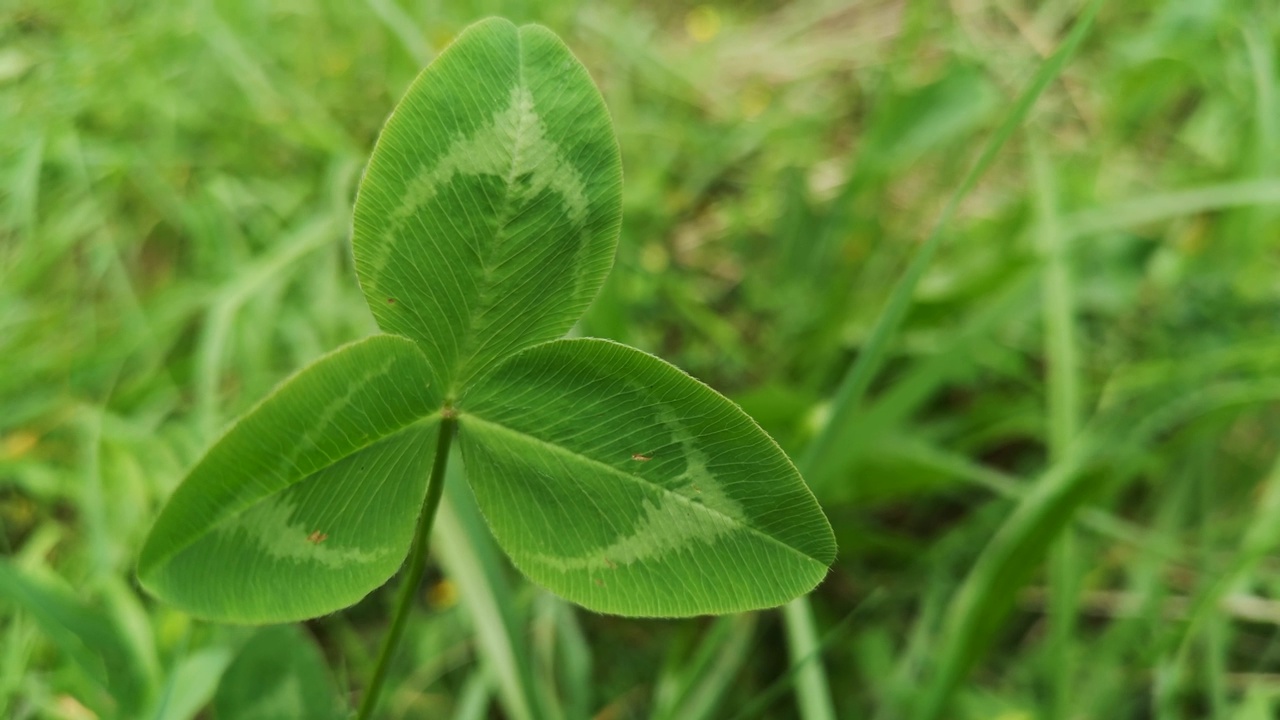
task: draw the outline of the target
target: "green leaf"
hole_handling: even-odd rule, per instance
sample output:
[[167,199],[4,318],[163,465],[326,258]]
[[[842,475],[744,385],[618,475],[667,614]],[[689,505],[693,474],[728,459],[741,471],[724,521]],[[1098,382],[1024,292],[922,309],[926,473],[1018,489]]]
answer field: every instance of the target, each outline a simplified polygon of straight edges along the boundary
[[134,716],[140,709],[150,691],[146,672],[130,649],[121,629],[102,613],[84,605],[68,592],[32,578],[8,561],[0,558],[0,601],[13,604],[31,614],[37,624],[63,654],[96,684],[106,690],[115,702],[117,710],[124,716]]
[[530,620],[506,576],[507,568],[459,468],[455,451],[454,463],[449,468],[444,500],[439,508],[434,541],[436,557],[458,589],[461,606],[470,617],[475,631],[476,649],[479,659],[491,670],[492,680],[505,715],[512,720],[546,720],[553,717],[535,679],[533,657],[528,640]]
[[404,558],[426,490],[439,424],[440,401],[422,353],[408,339],[377,335],[338,349],[289,379],[239,421],[208,451],[170,498],[147,539],[140,558],[139,577],[150,592],[198,616],[232,622],[281,622],[316,616],[353,604],[392,575]]
[[539,26],[516,27],[505,20],[490,19],[471,26],[419,76],[386,124],[362,181],[355,208],[353,246],[357,271],[367,300],[381,329],[418,340],[448,397],[455,397],[466,382],[516,350],[562,336],[586,309],[611,267],[621,218],[621,162],[608,113],[587,72],[553,33]]
[[173,669],[169,674],[163,694],[154,711],[146,716],[154,720],[192,720],[200,715],[202,710],[212,699],[225,671],[231,663],[232,654],[229,648],[222,646],[204,647],[177,660]]
[[243,648],[223,676],[213,701],[217,720],[289,720],[293,718],[305,718],[317,720],[334,720],[343,714],[339,707],[336,690],[327,670],[324,658],[314,641],[304,634],[298,626],[284,625],[263,628]]
[[1019,502],[984,549],[950,603],[940,641],[931,654],[938,660],[930,684],[920,695],[921,700],[913,716],[918,720],[936,720],[946,716],[951,697],[980,657],[992,646],[1013,607],[1019,591],[1034,574],[1051,545],[1068,525],[1095,486],[1096,478],[1082,472],[1085,463],[1094,453],[1095,439],[1084,434],[1071,446],[1060,461],[1049,468]]
[[777,605],[811,589],[824,577],[836,550],[830,526],[791,462],[772,440],[737,406],[671,365],[632,348],[600,339],[552,341],[523,351],[498,366],[459,399],[459,440],[474,493],[498,540],[517,566],[535,581],[592,610],[629,615],[672,616],[737,612]]

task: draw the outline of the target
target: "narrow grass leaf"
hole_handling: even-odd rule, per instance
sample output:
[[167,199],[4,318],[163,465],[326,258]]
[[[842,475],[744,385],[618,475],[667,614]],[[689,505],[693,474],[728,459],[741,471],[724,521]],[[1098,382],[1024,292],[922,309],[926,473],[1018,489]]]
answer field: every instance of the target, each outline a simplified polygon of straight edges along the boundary
[[148,714],[154,720],[191,720],[199,715],[213,698],[222,676],[232,660],[232,651],[223,645],[203,648],[183,657],[170,674],[162,698],[155,712]]
[[[842,620],[829,628],[814,644],[812,652],[803,657],[793,660],[788,669],[755,695],[742,702],[740,710],[732,716],[733,720],[746,720],[764,715],[777,700],[789,689],[799,688],[799,676],[807,668],[816,663],[820,665],[822,653],[832,647],[838,641],[845,640],[854,626],[853,621],[866,611],[873,609],[882,603],[886,595],[884,588],[876,588],[857,602],[848,612]],[[826,703],[830,704],[830,698],[825,696]]]
[[1101,0],[1091,0],[1057,51],[1040,66],[1032,80],[1009,110],[996,130],[983,146],[979,157],[949,199],[930,234],[913,257],[905,273],[895,286],[884,309],[878,317],[864,346],[842,380],[832,404],[832,417],[802,457],[801,466],[806,473],[820,470],[839,443],[842,428],[853,420],[871,383],[888,357],[891,343],[911,307],[916,289],[942,241],[944,229],[949,225],[962,200],[991,166],[1000,150],[1022,124],[1039,96],[1062,71],[1086,35],[1101,4]]
[[444,499],[440,507],[433,540],[437,556],[449,577],[458,587],[462,606],[472,618],[481,657],[487,666],[507,716],[516,720],[544,720],[551,717],[545,709],[548,703],[539,696],[532,666],[532,654],[525,631],[526,617],[515,604],[511,585],[506,579],[500,553],[487,529],[455,456],[449,470]]
[[753,613],[719,617],[701,640],[692,658],[686,663],[672,669],[667,678],[669,683],[661,689],[670,690],[660,695],[655,693],[652,720],[701,720],[723,716],[725,700],[729,695],[728,691],[752,653],[759,616]]
[[783,609],[783,616],[787,632],[787,647],[792,667],[800,670],[794,678],[797,705],[804,720],[835,720],[836,716],[832,702],[829,682],[825,667],[822,662],[817,630],[811,605],[807,597],[801,597],[787,604]]
[[801,468],[806,480],[824,503],[850,495],[855,498],[881,495],[899,491],[900,479],[891,477],[882,478],[863,473],[856,484],[847,480],[856,469],[855,463],[883,450],[886,441],[931,399],[945,383],[969,370],[970,365],[966,360],[982,343],[990,341],[995,329],[1014,320],[1034,306],[1035,274],[1028,272],[1014,277],[1002,288],[992,290],[992,301],[973,315],[933,356],[915,363],[890,387],[870,401],[841,430],[843,434],[820,469]]
[[982,552],[949,605],[942,632],[943,642],[934,655],[938,658],[932,678],[914,716],[918,720],[935,720],[945,716],[951,696],[977,660],[993,643],[1004,621],[1012,609],[1017,590],[1029,580],[1052,544],[1071,520],[1093,486],[1081,469],[1093,446],[1087,435],[1082,435],[1062,458],[1041,477]]
[[[1090,0],[1058,50],[1041,65],[1030,82],[1004,116],[999,126],[984,144],[978,158],[948,200],[930,234],[911,260],[904,275],[894,287],[885,307],[878,317],[864,346],[842,380],[833,399],[831,417],[801,458],[801,467],[805,473],[821,473],[832,463],[831,456],[839,452],[840,440],[847,426],[855,420],[873,380],[887,360],[890,347],[912,304],[916,289],[941,244],[944,230],[950,223],[961,202],[991,166],[999,152],[1021,125],[1044,90],[1059,76],[1087,34],[1101,5],[1101,0]],[[802,710],[813,720],[833,715],[828,695],[824,694],[815,699],[801,698]],[[795,642],[812,644],[814,632],[799,621],[802,613],[794,612],[787,615],[788,633],[802,635]],[[816,663],[801,671],[809,677],[800,682],[812,688],[826,684],[822,664]]]
[[460,446],[475,495],[500,544],[529,577],[565,597],[595,611],[642,616],[676,616],[736,612],[778,605],[812,589],[825,575],[836,550],[831,528],[792,464],[772,440],[734,404],[667,363],[629,347],[603,340],[575,339],[550,342],[529,349],[504,362],[459,400]]
[[[1071,263],[1061,231],[1057,173],[1032,134],[1031,139],[1031,172],[1036,190],[1036,231],[1043,258],[1043,287],[1042,310],[1044,329],[1044,352],[1047,362],[1046,425],[1048,429],[1047,443],[1050,462],[1062,461],[1078,431],[1082,404],[1078,367],[1078,355],[1074,325],[1075,304]],[[1053,687],[1051,718],[1068,718],[1070,711],[1075,658],[1072,645],[1078,606],[1077,568],[1074,532],[1065,527],[1050,556],[1050,628],[1051,664],[1047,671]]]
[[237,423],[208,452],[177,489],[158,518],[142,550],[139,578],[152,593],[198,616],[233,622],[282,622],[320,615],[350,605],[386,580],[400,564],[409,546],[435,448],[439,403],[422,355],[410,340],[388,336],[377,336],[345,346],[321,359],[288,380]]
[[493,682],[486,667],[480,667],[472,672],[459,691],[452,716],[453,720],[486,720],[489,716],[489,708],[493,692]]
[[539,673],[538,682],[545,690],[543,695],[549,698],[558,715],[568,720],[586,720],[592,716],[591,708],[594,702],[592,676],[593,671],[591,650],[577,616],[578,609],[555,595],[543,592],[538,594],[535,603],[535,654]]
[[106,691],[115,702],[115,708],[124,716],[135,716],[153,689],[148,685],[146,669],[139,665],[118,628],[105,616],[83,605],[68,593],[32,579],[8,562],[0,559],[0,601],[16,606],[32,616],[41,630],[58,648],[61,653],[81,670],[88,678]]
[[1263,178],[1250,180],[1237,180],[1209,186],[1169,192],[1076,212],[1063,218],[1063,234],[1072,238],[1120,231],[1187,216],[1242,207],[1280,205],[1280,179]]
[[1188,621],[1175,636],[1181,661],[1191,652],[1193,639],[1209,624],[1220,619],[1215,614],[1230,595],[1246,591],[1250,577],[1256,572],[1259,564],[1280,545],[1280,459],[1277,459],[1267,476],[1260,484],[1260,491],[1252,518],[1242,534],[1238,549],[1220,576],[1211,580],[1197,596],[1188,613]]
[[467,380],[515,350],[563,335],[584,312],[610,270],[621,220],[621,168],[619,151],[605,104],[584,68],[556,36],[541,26],[518,27],[498,18],[472,25],[418,77],[385,126],[361,184],[355,208],[353,248],[362,288],[380,328],[419,341],[448,397],[456,395]]

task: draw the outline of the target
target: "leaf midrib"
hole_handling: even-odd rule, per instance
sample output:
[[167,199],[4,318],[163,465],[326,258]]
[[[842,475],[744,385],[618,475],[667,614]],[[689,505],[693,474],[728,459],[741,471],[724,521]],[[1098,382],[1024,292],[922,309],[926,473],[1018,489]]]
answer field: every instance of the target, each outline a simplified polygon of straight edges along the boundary
[[494,421],[485,419],[474,413],[458,409],[460,429],[468,422],[473,422],[524,440],[544,448],[555,454],[572,458],[602,469],[608,473],[648,488],[653,488],[683,504],[720,517],[732,524],[782,547],[803,559],[817,564],[825,571],[827,564],[798,548],[753,526],[731,516],[716,508],[696,502],[692,499],[663,487],[642,477],[631,474],[599,460]]
[[[461,392],[460,381],[464,371],[470,370],[468,377],[474,377],[480,371],[468,367],[475,357],[477,341],[476,332],[477,319],[489,309],[493,301],[488,297],[494,289],[491,262],[498,251],[503,238],[505,225],[509,222],[513,203],[512,197],[516,171],[519,166],[528,131],[527,120],[522,114],[518,119],[512,150],[511,162],[504,180],[502,205],[496,216],[495,232],[480,260],[482,286],[477,294],[477,305],[468,313],[467,324],[448,382],[447,400],[452,400]],[[516,28],[517,91],[527,91],[523,50],[524,41],[519,29]],[[499,358],[490,362],[498,362]]]

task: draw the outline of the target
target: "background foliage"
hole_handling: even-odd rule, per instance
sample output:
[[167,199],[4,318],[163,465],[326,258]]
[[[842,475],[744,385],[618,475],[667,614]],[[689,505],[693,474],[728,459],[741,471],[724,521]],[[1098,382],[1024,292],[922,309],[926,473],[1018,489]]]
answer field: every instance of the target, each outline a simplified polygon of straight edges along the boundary
[[[387,588],[350,610],[288,632],[201,625],[141,595],[132,574],[141,540],[158,506],[223,425],[304,362],[375,329],[355,282],[348,239],[354,186],[381,123],[418,69],[471,20],[493,13],[552,26],[592,70],[616,122],[626,171],[623,232],[616,269],[578,331],[652,350],[739,401],[796,456],[832,410],[829,401],[906,265],[987,138],[1080,9],[1071,1],[627,3],[394,0],[121,2],[8,0],[0,6],[0,674],[0,717],[161,717],[323,717],[325,682],[339,695],[359,690],[392,598]],[[1280,708],[1280,403],[1280,112],[1277,79],[1280,12],[1261,0],[1107,3],[1089,37],[949,225],[884,368],[857,409],[841,456],[808,476],[837,530],[841,557],[811,600],[838,717],[922,716],[953,660],[968,669],[948,713],[954,718],[1268,718]],[[384,706],[395,717],[794,717],[812,686],[787,673],[783,622],[777,612],[688,622],[631,621],[582,613],[521,581],[491,545],[463,487],[454,485],[442,513],[434,563]],[[1068,494],[1053,494],[1069,476],[1088,506],[1059,533]],[[1046,556],[1006,542],[1013,528],[1052,545]],[[1010,614],[957,611],[974,592]]]

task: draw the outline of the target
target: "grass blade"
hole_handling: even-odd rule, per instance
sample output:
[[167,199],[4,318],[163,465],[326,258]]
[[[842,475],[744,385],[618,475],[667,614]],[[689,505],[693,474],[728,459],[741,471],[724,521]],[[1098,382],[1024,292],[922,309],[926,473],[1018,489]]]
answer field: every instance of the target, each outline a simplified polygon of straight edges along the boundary
[[1016,592],[1031,577],[1050,545],[1067,525],[1092,486],[1080,472],[1086,458],[1091,455],[1092,443],[1084,435],[1071,446],[1065,457],[1046,472],[983,551],[950,603],[941,636],[945,639],[937,654],[939,658],[930,684],[914,715],[917,720],[936,720],[944,716],[952,694],[993,639],[1014,603]]
[[467,680],[459,693],[454,713],[453,720],[483,720],[489,716],[488,712],[492,694],[492,680],[487,669],[482,667],[473,672]]
[[512,600],[512,589],[504,575],[499,553],[460,471],[461,455],[451,462],[445,497],[436,520],[435,554],[450,577],[458,586],[463,606],[472,617],[481,654],[490,669],[506,714],[514,720],[540,720],[547,717],[544,703],[537,694],[531,662],[532,654],[525,635],[523,617]]
[[783,614],[787,631],[786,635],[791,666],[796,669],[795,690],[797,704],[803,720],[835,720],[836,714],[832,703],[826,670],[820,658],[820,646],[811,605],[806,595],[784,605]]
[[832,627],[814,644],[812,652],[793,661],[787,672],[782,675],[757,695],[745,702],[741,710],[733,716],[733,720],[748,720],[762,715],[787,689],[798,685],[800,676],[810,665],[821,663],[821,654],[838,640],[843,639],[852,628],[853,621],[865,611],[869,611],[879,605],[886,598],[882,588],[877,588],[860,600],[841,621]]
[[1197,597],[1190,611],[1188,621],[1179,637],[1179,655],[1185,657],[1190,650],[1191,642],[1206,623],[1212,621],[1214,613],[1230,595],[1245,592],[1250,577],[1264,558],[1280,547],[1280,458],[1277,459],[1270,472],[1261,484],[1261,491],[1256,510],[1242,537],[1239,549],[1225,572],[1212,583]]
[[1166,193],[1073,213],[1063,218],[1063,234],[1073,238],[1117,231],[1185,216],[1240,207],[1280,205],[1280,179],[1267,179],[1233,181],[1209,186]]
[[68,593],[36,581],[9,562],[0,559],[0,598],[26,611],[50,640],[89,678],[107,692],[124,715],[131,716],[138,712],[152,690],[148,685],[146,670],[139,666],[117,627],[106,617],[81,604]]
[[593,703],[592,667],[593,659],[590,645],[577,618],[575,607],[550,593],[543,593],[536,599],[536,655],[539,660],[539,681],[544,689],[544,695],[557,705],[560,714],[568,720],[585,720],[590,717]]
[[719,617],[703,636],[691,658],[687,662],[672,664],[657,685],[651,716],[652,720],[703,720],[720,716],[727,690],[751,655],[758,617],[754,612]]
[[170,674],[157,709],[150,715],[155,720],[190,720],[196,717],[213,698],[223,675],[233,658],[230,648],[214,646],[195,651],[179,660]]
[[[831,453],[846,426],[852,422],[874,377],[886,361],[890,345],[905,318],[918,285],[941,243],[943,231],[950,223],[961,201],[990,167],[998,153],[1021,125],[1035,102],[1052,81],[1059,76],[1087,34],[1101,5],[1101,0],[1090,0],[1073,27],[1056,52],[1043,63],[996,130],[986,142],[978,158],[947,202],[931,233],[914,256],[903,276],[895,286],[884,309],[878,317],[864,347],[840,384],[833,401],[831,418],[801,458],[799,465],[803,475],[818,471]],[[806,720],[815,720],[834,716],[826,686],[825,672],[818,661],[804,668],[798,686],[806,688],[802,698],[821,688],[821,699],[799,699]],[[789,610],[786,614],[789,643],[804,645],[814,645],[814,631],[805,627],[803,610]],[[792,604],[807,604],[807,600],[801,598]]]
[[1101,4],[1101,0],[1091,0],[1057,51],[1043,63],[996,130],[986,142],[980,155],[944,207],[932,231],[913,257],[905,273],[895,286],[883,310],[878,317],[863,348],[843,379],[832,402],[832,417],[802,456],[799,466],[806,474],[826,461],[844,428],[855,416],[872,381],[887,359],[890,347],[911,305],[915,291],[942,241],[944,229],[948,227],[961,202],[990,167],[998,153],[1021,125],[1035,102],[1047,87],[1062,71],[1086,35]]
[[[1044,354],[1047,362],[1047,398],[1048,456],[1051,463],[1062,462],[1078,432],[1081,400],[1074,326],[1074,304],[1070,264],[1061,230],[1057,184],[1054,169],[1033,137],[1031,157],[1033,181],[1035,190],[1038,240],[1043,257],[1042,275],[1043,293]],[[1062,536],[1050,553],[1050,665],[1048,669],[1052,686],[1050,717],[1063,720],[1070,711],[1073,673],[1072,636],[1078,609],[1077,601],[1075,549],[1076,541],[1070,528],[1064,528]]]

